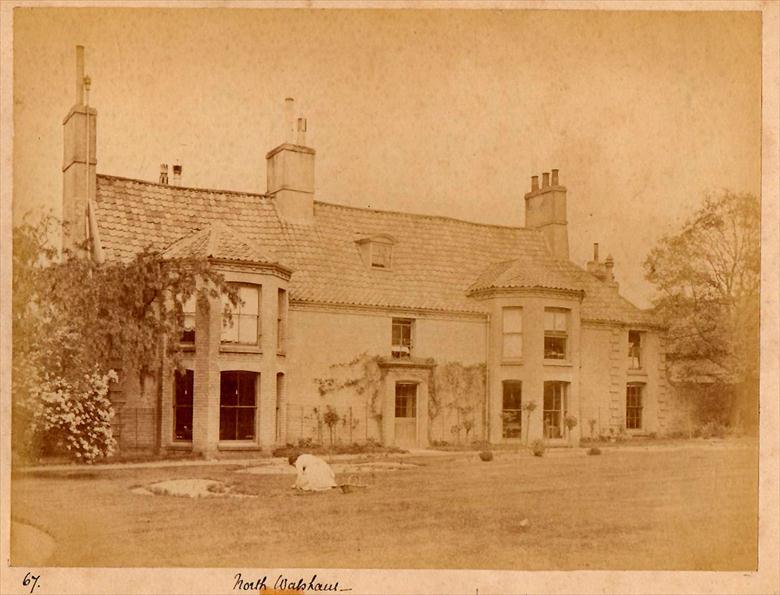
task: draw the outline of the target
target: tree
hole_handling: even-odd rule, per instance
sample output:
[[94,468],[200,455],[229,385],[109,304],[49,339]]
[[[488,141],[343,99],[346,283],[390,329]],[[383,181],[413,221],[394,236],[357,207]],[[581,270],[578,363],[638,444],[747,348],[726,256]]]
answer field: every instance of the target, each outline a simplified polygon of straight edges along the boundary
[[647,279],[657,286],[658,293],[654,306],[669,328],[669,357],[681,383],[695,385],[705,378],[722,395],[720,412],[729,423],[753,425],[757,420],[759,360],[760,208],[758,199],[750,194],[738,194],[725,191],[715,196],[706,196],[703,205],[676,235],[665,236],[650,253],[644,264]]
[[329,432],[330,446],[333,447],[333,432],[334,428],[341,420],[341,418],[335,409],[331,406],[327,405],[325,413],[323,417],[323,422],[328,426]]
[[147,248],[128,260],[99,263],[73,252],[64,251],[59,257],[48,241],[54,218],[46,217],[37,226],[24,222],[13,229],[13,390],[15,410],[15,446],[22,447],[24,430],[32,420],[21,404],[34,402],[42,382],[48,381],[51,386],[67,386],[70,401],[96,394],[94,374],[101,378],[119,365],[126,374],[137,373],[142,392],[146,379],[161,372],[164,359],[179,363],[179,343],[184,321],[184,304],[195,294],[199,304],[206,306],[209,299],[225,294],[234,306],[238,301],[237,294],[207,260],[188,258],[166,259],[158,252]]

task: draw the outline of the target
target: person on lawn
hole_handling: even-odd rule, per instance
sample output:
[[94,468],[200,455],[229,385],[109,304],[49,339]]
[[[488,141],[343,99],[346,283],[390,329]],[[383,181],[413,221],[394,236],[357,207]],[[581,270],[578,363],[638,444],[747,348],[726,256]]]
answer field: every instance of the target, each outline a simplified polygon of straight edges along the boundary
[[323,460],[315,456],[308,454],[293,454],[288,457],[288,461],[290,465],[295,467],[297,471],[297,477],[293,488],[304,491],[323,491],[328,490],[337,486],[334,473],[330,466]]

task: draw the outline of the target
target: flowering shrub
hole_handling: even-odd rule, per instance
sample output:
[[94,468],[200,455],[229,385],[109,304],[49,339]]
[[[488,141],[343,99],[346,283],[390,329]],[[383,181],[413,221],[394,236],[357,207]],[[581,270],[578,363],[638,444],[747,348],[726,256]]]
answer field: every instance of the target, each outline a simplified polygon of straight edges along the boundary
[[103,375],[96,369],[90,374],[85,374],[82,381],[75,385],[61,378],[46,375],[39,384],[31,390],[25,404],[29,416],[28,439],[31,443],[59,450],[64,448],[75,461],[91,463],[99,458],[109,456],[114,452],[116,445],[110,424],[113,411],[108,395],[109,382],[118,380],[116,373],[112,370]]
[[540,439],[535,439],[531,444],[531,449],[534,455],[538,457],[542,457],[545,451],[545,446],[544,441]]

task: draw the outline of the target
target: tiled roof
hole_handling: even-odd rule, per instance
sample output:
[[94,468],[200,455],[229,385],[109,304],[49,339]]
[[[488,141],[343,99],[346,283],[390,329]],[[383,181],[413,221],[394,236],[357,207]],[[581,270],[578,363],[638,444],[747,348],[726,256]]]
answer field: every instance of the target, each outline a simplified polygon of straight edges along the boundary
[[[320,202],[314,202],[314,225],[301,225],[280,221],[273,198],[257,194],[176,187],[110,176],[97,175],[97,214],[99,234],[107,258],[126,259],[145,247],[162,250],[189,235],[194,250],[197,232],[219,221],[223,237],[233,231],[257,253],[293,269],[290,299],[303,302],[463,312],[483,312],[483,304],[467,296],[467,291],[497,283],[509,283],[509,287],[534,287],[584,290],[583,317],[594,320],[652,323],[654,319],[619,296],[612,288],[571,263],[551,258],[541,232],[523,228],[478,224],[442,217],[355,208]],[[362,259],[358,240],[383,234],[394,238],[391,270],[372,269]],[[226,245],[232,255],[239,247]]]
[[172,244],[164,250],[163,254],[168,257],[175,258],[206,258],[260,264],[268,264],[279,265],[276,259],[267,255],[251,240],[244,237],[221,221],[212,221],[200,229],[186,235]]
[[469,289],[470,292],[477,292],[481,290],[492,289],[530,288],[556,289],[574,291],[583,291],[582,283],[571,273],[572,265],[568,262],[553,258],[550,254],[546,253],[540,256],[531,257],[527,255],[523,255],[519,258],[496,263],[487,268],[484,272]]

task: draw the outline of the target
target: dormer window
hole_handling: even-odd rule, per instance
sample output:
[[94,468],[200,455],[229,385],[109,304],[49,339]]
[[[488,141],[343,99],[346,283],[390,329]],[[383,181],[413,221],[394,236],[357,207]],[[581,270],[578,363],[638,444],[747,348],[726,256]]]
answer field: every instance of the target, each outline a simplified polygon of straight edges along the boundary
[[393,261],[393,246],[396,242],[392,237],[383,234],[360,238],[356,241],[360,251],[361,257],[370,269],[375,270],[391,270]]
[[391,246],[392,245],[378,242],[374,242],[371,247],[371,264],[372,268],[389,269],[391,264]]

